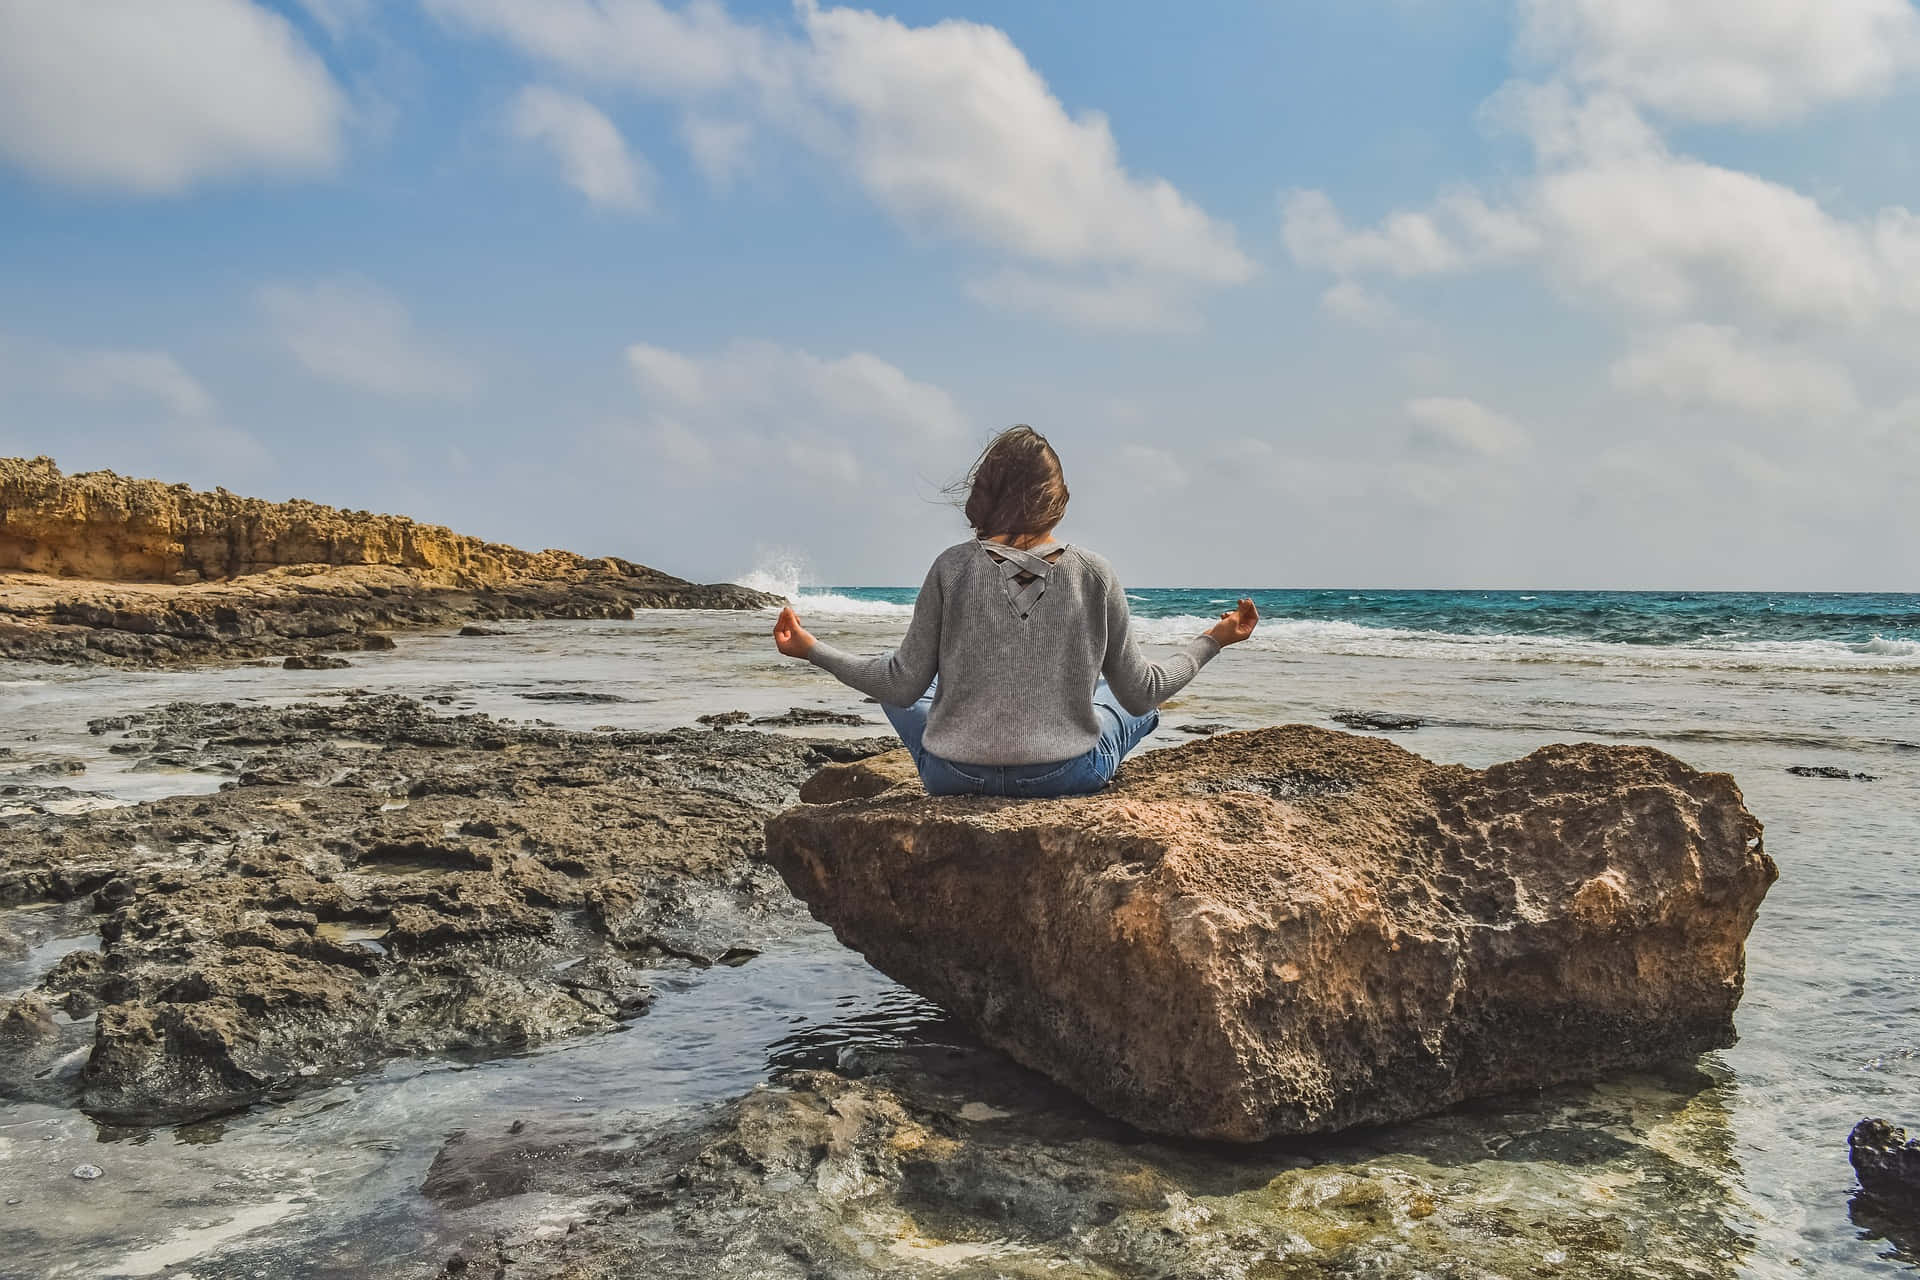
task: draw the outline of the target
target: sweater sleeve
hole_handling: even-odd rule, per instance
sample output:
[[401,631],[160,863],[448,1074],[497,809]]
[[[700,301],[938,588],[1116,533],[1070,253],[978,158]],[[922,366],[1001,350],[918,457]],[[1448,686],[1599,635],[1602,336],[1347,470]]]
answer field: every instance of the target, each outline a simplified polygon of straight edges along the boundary
[[1162,664],[1145,658],[1131,632],[1131,616],[1124,590],[1110,572],[1103,577],[1106,594],[1107,645],[1102,670],[1119,703],[1131,714],[1144,715],[1171,697],[1196,677],[1202,667],[1221,651],[1219,644],[1206,634],[1195,637]]
[[878,700],[884,706],[903,707],[912,705],[927,691],[938,671],[943,595],[937,563],[929,572],[917,597],[908,630],[898,648],[880,656],[858,657],[817,640],[807,659],[847,685]]

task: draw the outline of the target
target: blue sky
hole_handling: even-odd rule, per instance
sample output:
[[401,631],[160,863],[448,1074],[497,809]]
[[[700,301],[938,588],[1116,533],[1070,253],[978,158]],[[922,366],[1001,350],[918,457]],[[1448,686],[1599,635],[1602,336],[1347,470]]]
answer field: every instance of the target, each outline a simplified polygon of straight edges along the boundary
[[1147,584],[1920,589],[1920,216],[1920,13],[1909,0],[1305,0],[1284,4],[681,4],[655,0],[0,0],[0,452],[414,515],[508,542],[626,556],[706,580],[797,557],[824,583],[911,583],[963,526],[937,499],[991,429],[1026,420],[1061,447],[1076,498],[1063,534],[1104,550],[1129,582]]

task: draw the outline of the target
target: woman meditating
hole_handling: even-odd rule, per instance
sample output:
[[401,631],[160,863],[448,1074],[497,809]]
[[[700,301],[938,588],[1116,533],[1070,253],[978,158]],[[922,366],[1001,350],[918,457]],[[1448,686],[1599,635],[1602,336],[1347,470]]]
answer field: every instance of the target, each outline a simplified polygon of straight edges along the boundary
[[1088,794],[1109,784],[1124,757],[1158,726],[1157,707],[1185,686],[1224,647],[1249,638],[1259,618],[1248,598],[1163,664],[1147,660],[1132,637],[1127,599],[1108,562],[1088,550],[1052,540],[1069,498],[1059,458],[1044,437],[1023,424],[999,433],[983,452],[968,477],[964,511],[977,536],[940,554],[917,597],[908,631],[896,651],[876,657],[854,657],[812,637],[790,607],[780,611],[773,637],[781,654],[807,660],[878,701],[911,754],[929,795],[980,794],[1029,797]]

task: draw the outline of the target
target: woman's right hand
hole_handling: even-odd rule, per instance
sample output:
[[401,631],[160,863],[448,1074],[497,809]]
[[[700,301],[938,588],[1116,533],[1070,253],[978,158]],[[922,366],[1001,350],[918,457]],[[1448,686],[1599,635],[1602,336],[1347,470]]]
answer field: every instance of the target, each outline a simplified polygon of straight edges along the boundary
[[1251,636],[1259,620],[1259,615],[1256,607],[1251,599],[1241,598],[1236,610],[1223,613],[1218,621],[1207,633],[1216,643],[1223,647],[1243,641]]
[[782,609],[776,621],[773,634],[776,645],[780,653],[789,657],[804,659],[809,656],[815,645],[815,638],[804,629],[793,609],[789,606]]

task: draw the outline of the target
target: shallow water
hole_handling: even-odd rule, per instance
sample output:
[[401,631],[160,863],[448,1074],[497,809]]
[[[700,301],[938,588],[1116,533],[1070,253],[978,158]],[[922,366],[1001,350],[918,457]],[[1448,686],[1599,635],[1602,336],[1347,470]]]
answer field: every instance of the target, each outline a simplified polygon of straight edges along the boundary
[[[1329,641],[1316,649],[1299,635],[1228,652],[1172,705],[1150,747],[1185,741],[1179,723],[1325,722],[1342,707],[1414,713],[1430,723],[1395,740],[1432,758],[1483,766],[1558,740],[1644,741],[1737,777],[1782,870],[1751,937],[1740,1043],[1704,1063],[1716,1083],[1685,1104],[1690,1123],[1672,1128],[1723,1183],[1706,1237],[1742,1243],[1707,1270],[1753,1277],[1913,1273],[1850,1220],[1846,1132],[1864,1114],[1920,1119],[1920,748],[1920,662],[1755,663],[1751,655],[1671,661],[1672,645],[1550,656],[1515,645]],[[671,1114],[743,1092],[788,1065],[829,1065],[849,1042],[954,1036],[930,1009],[810,926],[742,967],[663,975],[654,1010],[624,1031],[487,1062],[399,1063],[344,1084],[198,1126],[138,1132],[102,1129],[76,1113],[23,1103],[0,1107],[0,1275],[385,1274],[432,1254],[443,1227],[416,1188],[447,1133],[509,1114]],[[356,688],[449,698],[444,707],[579,727],[660,728],[732,708],[763,716],[798,705],[879,714],[811,668],[773,655],[761,615],[660,612],[625,622],[511,624],[504,638],[406,638],[396,652],[355,655],[351,671],[290,672],[268,667],[180,673],[78,672],[15,667],[0,674],[0,783],[39,781],[6,772],[54,756],[88,765],[58,784],[119,801],[219,785],[217,776],[129,772],[85,722],[178,699],[295,701]],[[835,643],[878,650],[902,625],[898,611],[813,603],[808,624]],[[26,960],[0,965],[0,994],[27,986],[63,946],[88,945],[86,920],[52,913]],[[1789,765],[1832,765],[1877,776],[1871,783],[1789,776]],[[522,694],[571,690],[611,693],[623,702],[530,701]],[[94,1182],[70,1176],[84,1162],[106,1171]]]

